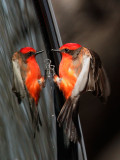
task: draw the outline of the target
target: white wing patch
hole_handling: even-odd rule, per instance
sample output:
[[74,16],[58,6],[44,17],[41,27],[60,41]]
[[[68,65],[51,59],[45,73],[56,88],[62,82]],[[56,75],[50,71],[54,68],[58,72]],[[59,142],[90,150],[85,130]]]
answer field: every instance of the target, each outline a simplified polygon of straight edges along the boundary
[[83,91],[86,85],[88,78],[89,69],[90,65],[90,57],[86,55],[84,55],[83,58],[83,64],[82,69],[79,76],[78,77],[74,88],[72,92],[71,98],[76,97],[79,93]]
[[14,85],[16,92],[20,93],[20,96],[23,97],[25,96],[25,90],[23,80],[21,74],[20,67],[18,63],[18,60],[14,60],[13,62],[12,60],[13,67],[14,81]]

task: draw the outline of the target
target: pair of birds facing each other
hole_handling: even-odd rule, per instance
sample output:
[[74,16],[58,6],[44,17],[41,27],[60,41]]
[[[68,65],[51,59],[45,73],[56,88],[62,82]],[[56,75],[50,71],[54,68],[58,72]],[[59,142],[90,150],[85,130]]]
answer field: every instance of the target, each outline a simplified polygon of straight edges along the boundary
[[[108,79],[99,57],[95,52],[80,45],[76,43],[67,43],[62,46],[57,50],[52,48],[52,52],[60,52],[62,56],[62,59],[59,66],[59,77],[55,74],[53,75],[53,79],[63,93],[66,100],[58,116],[57,120],[60,127],[65,122],[65,130],[69,140],[75,142],[80,141],[81,136],[78,121],[78,112],[79,106],[78,104],[81,94],[88,91],[92,92],[95,96],[99,97],[102,102],[106,102],[107,98],[110,94],[110,88]],[[29,97],[30,106],[33,119],[37,125],[38,121],[38,111],[37,107],[38,101],[40,94],[40,92],[44,86],[45,80],[42,76],[38,65],[35,59],[36,52],[32,47],[27,47],[22,49],[18,52],[14,53],[12,60],[13,64],[14,82],[13,90],[18,97],[19,103],[24,96],[26,91]],[[24,63],[23,61],[24,58]]]

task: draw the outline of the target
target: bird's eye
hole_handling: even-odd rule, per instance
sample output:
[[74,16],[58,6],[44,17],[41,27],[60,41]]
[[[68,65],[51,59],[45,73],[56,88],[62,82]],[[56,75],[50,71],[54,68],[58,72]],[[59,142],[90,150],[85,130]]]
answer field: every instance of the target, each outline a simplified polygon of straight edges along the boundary
[[32,52],[31,52],[28,53],[30,57],[32,54]]
[[70,50],[69,49],[65,49],[65,51],[67,54]]

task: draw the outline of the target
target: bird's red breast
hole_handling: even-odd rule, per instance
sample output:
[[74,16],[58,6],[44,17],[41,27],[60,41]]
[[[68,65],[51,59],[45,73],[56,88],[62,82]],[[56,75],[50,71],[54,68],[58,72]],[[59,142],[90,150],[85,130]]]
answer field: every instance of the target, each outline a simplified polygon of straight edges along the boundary
[[38,84],[38,79],[42,78],[41,77],[41,73],[38,65],[34,57],[28,61],[27,66],[27,73],[25,83],[27,88],[30,95],[35,101],[35,102],[37,106],[40,94],[41,88],[39,82]]
[[61,79],[62,77],[62,81],[60,85],[60,89],[62,90],[64,95],[67,100],[71,94],[72,91],[76,82],[77,78],[75,75],[74,68],[74,66],[72,64],[72,59],[71,57],[73,56],[63,56],[62,60],[60,64],[59,71],[59,75]]

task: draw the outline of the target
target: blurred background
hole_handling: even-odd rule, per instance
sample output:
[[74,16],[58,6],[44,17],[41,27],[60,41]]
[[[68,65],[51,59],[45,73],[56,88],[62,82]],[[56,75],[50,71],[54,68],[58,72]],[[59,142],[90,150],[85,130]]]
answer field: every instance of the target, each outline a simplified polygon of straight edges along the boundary
[[120,96],[119,92],[120,88],[119,81],[120,83],[120,71],[119,73],[120,67],[120,0],[103,0],[105,1],[97,0],[59,0],[61,1],[52,0],[53,6],[55,12],[63,43],[72,42],[81,44],[83,46],[91,49],[98,53],[106,70],[110,82],[111,88],[111,94],[108,100],[107,105],[103,105],[97,98],[88,93],[81,97],[80,106],[80,110],[79,112],[82,125],[83,132],[87,154],[89,160],[120,160],[120,101]]

